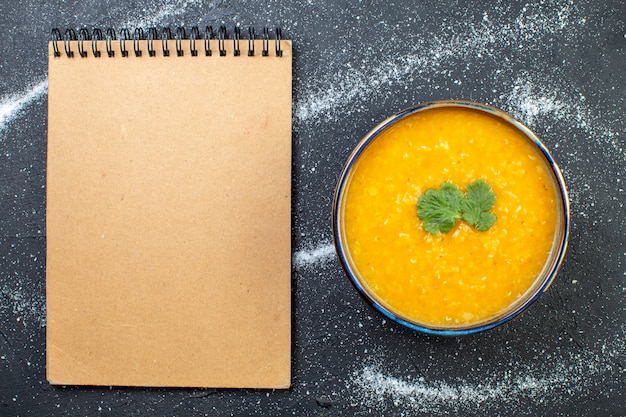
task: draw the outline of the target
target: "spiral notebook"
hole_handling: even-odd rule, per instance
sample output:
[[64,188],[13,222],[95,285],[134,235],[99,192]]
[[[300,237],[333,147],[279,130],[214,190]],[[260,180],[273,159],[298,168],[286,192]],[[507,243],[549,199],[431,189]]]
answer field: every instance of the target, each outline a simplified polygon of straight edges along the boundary
[[52,384],[126,386],[278,388],[290,385],[291,175],[292,47],[279,30],[241,36],[241,30],[199,31],[194,27],[188,34],[183,30],[121,31],[54,31],[49,47],[47,190],[47,378]]

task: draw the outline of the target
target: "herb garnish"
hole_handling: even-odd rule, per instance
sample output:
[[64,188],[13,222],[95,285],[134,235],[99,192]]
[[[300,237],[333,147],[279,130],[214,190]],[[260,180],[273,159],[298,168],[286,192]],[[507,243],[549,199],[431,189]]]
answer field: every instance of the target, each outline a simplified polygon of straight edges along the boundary
[[496,216],[488,210],[494,207],[496,196],[487,182],[481,179],[468,184],[465,195],[454,183],[449,181],[442,184],[439,189],[430,189],[420,196],[417,205],[417,216],[423,220],[423,229],[431,234],[448,233],[455,225],[457,220],[461,218],[480,231],[485,231],[492,227],[496,220]]
[[457,186],[451,182],[446,182],[438,189],[429,189],[418,199],[418,217],[424,221],[423,226],[424,230],[432,234],[443,233],[449,232],[454,226],[458,219],[462,217],[461,208],[461,204],[464,199],[463,193],[459,190]]

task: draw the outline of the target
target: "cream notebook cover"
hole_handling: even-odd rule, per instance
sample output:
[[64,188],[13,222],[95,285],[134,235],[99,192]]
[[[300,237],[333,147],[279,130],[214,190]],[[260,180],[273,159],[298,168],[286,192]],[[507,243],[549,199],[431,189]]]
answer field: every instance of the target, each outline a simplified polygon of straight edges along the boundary
[[[47,379],[54,384],[137,386],[281,388],[290,386],[291,165],[292,50],[290,41],[233,39],[165,40],[150,33],[150,41],[140,34],[136,40],[99,40],[103,32],[81,33],[82,42],[70,30],[62,39],[49,42],[47,193]],[[249,45],[254,45],[254,56],[248,56]]]

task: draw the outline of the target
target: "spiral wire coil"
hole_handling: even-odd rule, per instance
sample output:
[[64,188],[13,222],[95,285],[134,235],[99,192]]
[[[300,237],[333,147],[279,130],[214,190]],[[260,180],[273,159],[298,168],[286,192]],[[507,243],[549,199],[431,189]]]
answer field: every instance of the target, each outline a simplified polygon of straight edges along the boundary
[[[234,56],[241,56],[240,42],[242,38],[240,27],[236,26],[230,38],[226,26],[221,25],[215,35],[212,26],[206,26],[203,39],[198,27],[193,25],[189,37],[184,27],[176,27],[176,35],[172,38],[172,32],[169,27],[165,27],[160,31],[154,27],[148,28],[146,33],[142,28],[135,28],[132,33],[128,28],[121,29],[119,39],[114,28],[107,28],[103,35],[102,29],[94,28],[91,32],[85,28],[79,29],[78,34],[75,29],[68,28],[61,36],[61,31],[57,28],[52,29],[51,36],[54,57],[58,58],[63,55],[59,45],[63,42],[63,50],[68,58],[75,58],[75,52],[72,48],[72,41],[77,41],[76,54],[82,58],[88,57],[88,47],[85,47],[85,43],[91,42],[92,57],[101,58],[103,53],[98,49],[98,41],[105,41],[107,57],[114,57],[117,51],[121,57],[129,57],[127,42],[132,42],[132,47],[135,57],[142,57],[141,41],[147,41],[147,56],[152,57],[158,56],[154,43],[160,41],[163,56],[170,56],[170,40],[174,40],[176,56],[184,56],[185,50],[182,43],[189,42],[189,51],[192,56],[199,56],[197,42],[204,45],[204,56],[212,56],[211,41],[217,39],[217,51],[219,56],[226,56],[228,52],[225,44],[232,41],[233,47],[232,52]],[[262,42],[261,56],[270,56],[271,30],[265,27],[260,38]],[[283,50],[281,44],[283,37],[281,27],[274,30],[275,56],[283,57]],[[254,27],[249,27],[247,41],[248,48],[247,56],[255,56],[254,40],[257,40]],[[116,51],[113,41],[119,41],[119,46]],[[244,46],[246,41],[244,37]]]

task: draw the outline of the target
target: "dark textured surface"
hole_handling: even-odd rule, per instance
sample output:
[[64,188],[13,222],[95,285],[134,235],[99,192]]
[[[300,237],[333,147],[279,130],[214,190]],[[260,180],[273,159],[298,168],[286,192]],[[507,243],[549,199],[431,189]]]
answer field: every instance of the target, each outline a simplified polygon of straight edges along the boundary
[[[0,416],[101,415],[381,416],[416,415],[624,415],[625,387],[626,202],[626,151],[624,147],[626,8],[621,1],[545,1],[535,4],[503,1],[489,2],[389,1],[378,3],[350,1],[217,2],[201,1],[8,1],[0,3]],[[293,371],[292,388],[286,391],[53,387],[45,381],[45,237],[46,43],[51,27],[193,26],[228,24],[282,26],[287,37],[294,39],[294,225],[294,316]],[[476,100],[500,107],[528,124],[545,141],[562,168],[572,196],[572,230],[569,252],[555,284],[529,311],[502,327],[478,335],[447,339],[419,335],[384,320],[360,299],[342,273],[331,247],[330,206],[335,180],[350,151],[367,131],[391,114],[418,102],[451,98]]]

